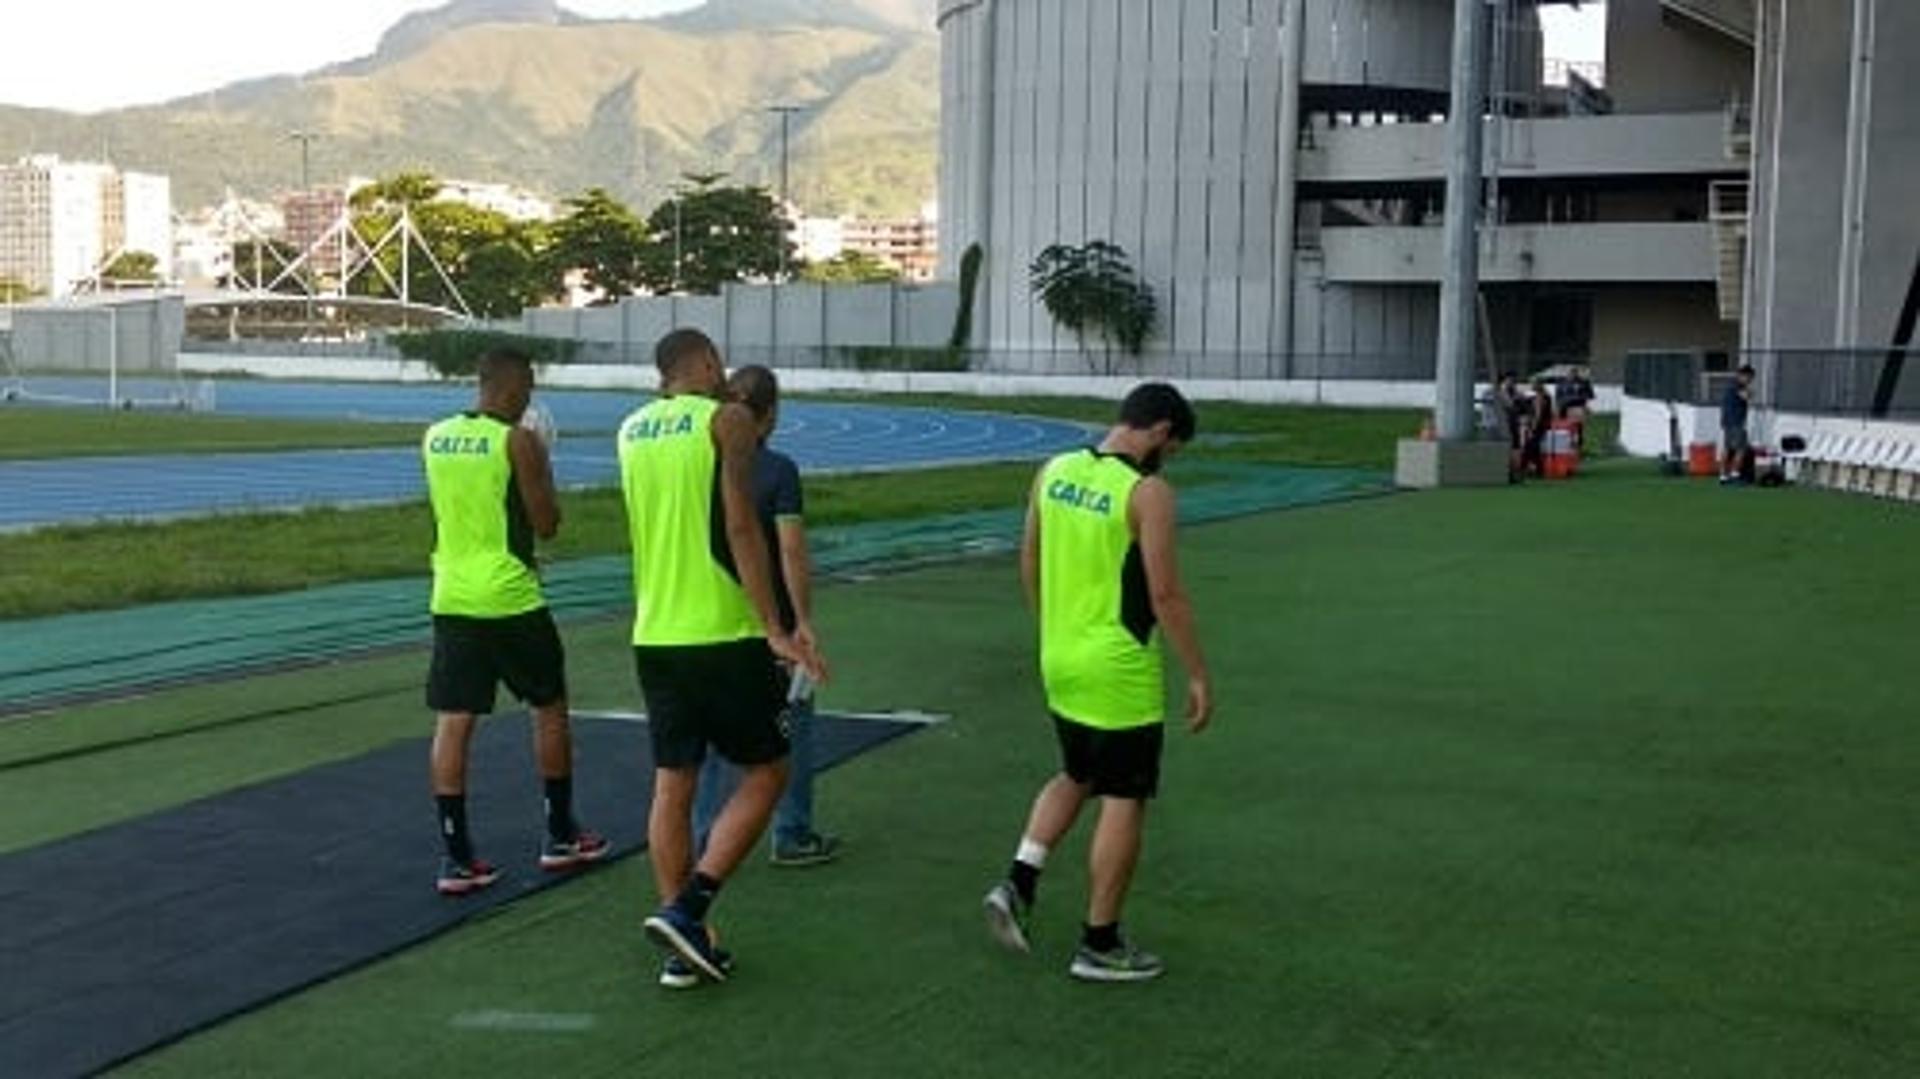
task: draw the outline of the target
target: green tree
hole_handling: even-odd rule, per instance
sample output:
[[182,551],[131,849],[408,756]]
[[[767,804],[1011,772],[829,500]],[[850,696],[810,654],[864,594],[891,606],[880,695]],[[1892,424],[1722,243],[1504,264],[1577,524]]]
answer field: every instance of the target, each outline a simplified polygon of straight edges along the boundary
[[[289,268],[299,254],[291,245],[273,241],[240,240],[233,245],[233,272],[219,281],[222,287],[246,290],[267,288]],[[310,266],[289,275],[273,289],[277,292],[287,294],[302,294],[301,280],[310,274]]]
[[552,226],[552,243],[548,252],[549,261],[561,271],[582,270],[587,284],[603,293],[601,303],[612,303],[633,292],[642,281],[641,264],[648,244],[647,227],[632,211],[603,188],[596,187],[565,201],[569,212]]
[[365,185],[355,190],[349,200],[350,208],[358,213],[377,210],[397,210],[403,206],[416,208],[434,202],[443,189],[442,183],[430,174],[422,172],[405,172]]
[[976,241],[964,251],[960,261],[959,304],[956,311],[955,322],[949,338],[949,348],[962,351],[970,346],[973,328],[974,308],[981,274],[984,264],[984,248]]
[[847,284],[884,283],[899,280],[902,275],[895,266],[865,252],[846,251],[830,259],[804,265],[798,275],[801,280],[824,284]]
[[1158,308],[1151,287],[1138,277],[1122,247],[1098,239],[1081,246],[1057,244],[1047,247],[1030,265],[1030,288],[1058,323],[1074,332],[1084,348],[1087,331],[1098,332],[1106,346],[1107,366],[1111,370],[1111,348],[1116,343],[1129,353],[1138,356],[1157,324]]
[[[404,263],[406,297],[412,302],[458,310],[461,300],[476,316],[507,317],[559,294],[560,274],[546,256],[553,237],[542,224],[516,222],[500,213],[453,201],[437,201],[440,183],[425,173],[406,173],[362,187],[353,196],[355,230],[369,248],[378,248],[379,271],[362,271],[351,285],[354,294],[396,298]],[[417,238],[393,234],[403,215],[410,219]]]
[[727,282],[774,279],[779,273],[784,248],[787,263],[793,263],[796,250],[791,239],[791,224],[767,189],[757,186],[717,186],[720,174],[689,175],[693,189],[653,210],[644,227],[649,241],[641,251],[639,282],[655,293],[678,291],[714,295]]
[[159,261],[156,256],[145,251],[129,250],[121,253],[103,269],[101,276],[103,281],[125,283],[150,283],[158,280],[157,266]]

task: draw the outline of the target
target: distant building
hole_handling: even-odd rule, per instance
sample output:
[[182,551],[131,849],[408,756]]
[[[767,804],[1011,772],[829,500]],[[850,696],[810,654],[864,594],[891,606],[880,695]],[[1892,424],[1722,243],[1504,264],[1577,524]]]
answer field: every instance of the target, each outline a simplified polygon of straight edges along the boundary
[[456,180],[441,181],[441,190],[436,201],[459,202],[479,209],[492,211],[517,221],[552,221],[558,216],[554,203],[531,192],[503,183]]
[[156,273],[163,280],[174,279],[174,233],[171,182],[168,176],[135,172],[119,173],[119,212],[121,229],[118,236],[109,236],[109,247],[129,252],[143,252],[154,256]]
[[[189,287],[211,287],[233,278],[235,245],[246,241],[278,236],[284,233],[284,217],[280,208],[271,202],[241,199],[229,192],[227,199],[218,206],[201,209],[185,217],[175,228],[174,265],[176,278]],[[243,267],[245,277],[251,279],[252,267]]]
[[795,241],[800,259],[810,263],[825,262],[838,256],[845,250],[845,220],[841,218],[808,218],[798,218],[795,228]]
[[346,210],[349,192],[346,187],[324,186],[281,195],[279,203],[284,222],[282,238],[295,249],[303,251],[310,247],[338,222]]
[[825,262],[850,251],[875,258],[895,268],[908,281],[927,281],[934,278],[939,263],[937,218],[935,208],[928,206],[918,217],[897,219],[843,217],[837,218],[802,218],[797,221],[795,241],[801,258],[809,262]]
[[23,282],[30,288],[56,298],[70,295],[96,279],[108,261],[121,252],[140,251],[153,255],[162,278],[170,276],[173,253],[170,180],[164,176],[120,171],[110,164],[63,161],[54,155],[35,155],[0,169],[0,275]]
[[904,278],[911,281],[932,281],[938,268],[939,256],[937,218],[929,208],[916,217],[904,219],[848,219],[844,226],[844,249],[869,255],[898,269]]
[[[957,277],[961,253],[978,242],[988,254],[974,313],[977,340],[997,352],[1072,352],[1084,346],[1033,297],[1024,269],[1047,246],[1104,240],[1122,247],[1159,298],[1159,325],[1146,350],[1158,362],[1195,375],[1426,380],[1434,375],[1444,251],[1454,0],[1275,0],[1070,4],[1047,0],[939,0],[943,66],[941,213],[943,277]],[[1731,349],[1739,342],[1742,253],[1730,224],[1750,166],[1732,120],[1755,95],[1752,41],[1683,16],[1703,6],[1753,10],[1735,0],[1608,0],[1606,70],[1546,61],[1540,8],[1567,0],[1499,4],[1488,42],[1489,94],[1500,119],[1486,123],[1487,207],[1480,273],[1485,351],[1519,370],[1590,360],[1604,379],[1618,378],[1626,352],[1647,348]],[[1845,103],[1844,65],[1839,92],[1804,107],[1790,94],[1763,95],[1824,118]],[[1880,186],[1889,206],[1912,200],[1896,180]],[[1804,0],[1804,21],[1846,23]],[[1881,3],[1886,22],[1920,5]]]

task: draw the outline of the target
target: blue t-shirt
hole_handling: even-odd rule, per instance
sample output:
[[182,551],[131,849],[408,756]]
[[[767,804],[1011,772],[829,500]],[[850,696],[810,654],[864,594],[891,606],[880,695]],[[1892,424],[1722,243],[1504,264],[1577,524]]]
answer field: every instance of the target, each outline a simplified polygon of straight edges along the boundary
[[1721,425],[1723,429],[1743,428],[1747,424],[1749,405],[1748,397],[1739,383],[1735,381],[1728,384],[1721,403]]
[[777,522],[781,518],[798,518],[803,516],[803,498],[798,469],[792,459],[781,453],[762,446],[756,455],[753,468],[753,494],[756,511],[766,541],[775,596],[783,628],[790,632],[798,625],[793,603],[787,587],[780,551]]

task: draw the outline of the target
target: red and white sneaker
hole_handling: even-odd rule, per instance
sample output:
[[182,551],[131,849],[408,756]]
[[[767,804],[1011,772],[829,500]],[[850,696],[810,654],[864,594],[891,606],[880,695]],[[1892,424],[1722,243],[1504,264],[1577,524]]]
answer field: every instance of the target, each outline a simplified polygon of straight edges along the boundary
[[437,891],[444,896],[461,896],[484,889],[498,880],[501,874],[497,868],[477,858],[463,865],[449,857],[443,857],[436,885]]
[[581,867],[604,859],[611,850],[611,844],[607,839],[593,832],[580,830],[571,841],[562,842],[549,838],[544,844],[540,855],[539,864],[541,869],[550,872],[561,872]]

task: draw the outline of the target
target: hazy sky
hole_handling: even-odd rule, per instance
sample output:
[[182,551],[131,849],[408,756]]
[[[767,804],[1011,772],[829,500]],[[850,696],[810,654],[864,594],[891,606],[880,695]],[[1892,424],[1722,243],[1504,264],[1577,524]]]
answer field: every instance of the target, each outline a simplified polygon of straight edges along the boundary
[[[251,77],[297,73],[371,53],[383,32],[408,12],[443,6],[440,0],[0,0],[6,11],[0,23],[7,41],[5,62],[0,63],[0,103],[85,110],[167,100]],[[701,0],[568,0],[563,7],[594,17],[643,16],[697,6]]]
[[[206,90],[243,78],[301,72],[371,53],[382,32],[409,11],[440,6],[441,0],[0,0],[5,6],[6,60],[0,64],[0,103],[86,110],[165,100]],[[1602,59],[1603,5],[1589,2],[1576,12],[1556,7],[1545,9],[1549,56],[1583,60]],[[572,0],[563,6],[596,17],[640,16],[696,6],[701,0]]]

